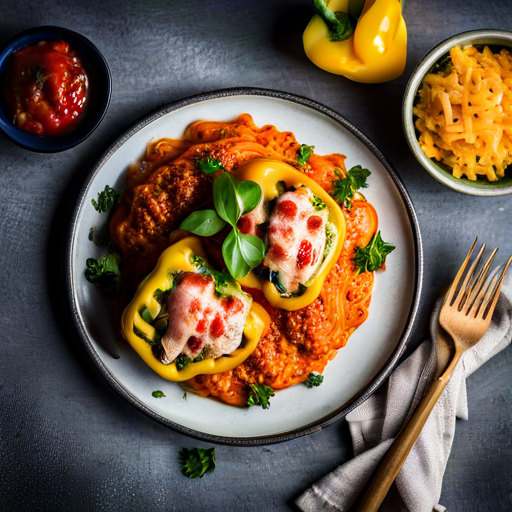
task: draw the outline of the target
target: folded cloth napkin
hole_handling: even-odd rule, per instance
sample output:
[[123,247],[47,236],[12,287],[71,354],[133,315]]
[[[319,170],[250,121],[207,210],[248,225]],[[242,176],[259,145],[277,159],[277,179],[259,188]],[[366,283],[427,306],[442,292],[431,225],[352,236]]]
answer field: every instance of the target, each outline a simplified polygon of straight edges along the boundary
[[[409,420],[427,386],[432,380],[435,371],[437,326],[442,301],[438,301],[433,313],[430,327],[432,339],[426,341],[392,373],[387,383],[346,417],[352,437],[355,458],[344,464],[312,486],[297,499],[296,504],[303,512],[331,511],[342,512],[347,511],[361,492],[382,457],[389,448],[404,422]],[[454,437],[456,417],[467,420],[468,416],[465,379],[490,358],[510,344],[512,337],[512,272],[505,280],[489,329],[480,342],[464,354],[444,392],[432,412],[400,472],[383,505],[383,510],[419,512],[444,511],[444,507],[438,504],[442,486],[442,480]]]

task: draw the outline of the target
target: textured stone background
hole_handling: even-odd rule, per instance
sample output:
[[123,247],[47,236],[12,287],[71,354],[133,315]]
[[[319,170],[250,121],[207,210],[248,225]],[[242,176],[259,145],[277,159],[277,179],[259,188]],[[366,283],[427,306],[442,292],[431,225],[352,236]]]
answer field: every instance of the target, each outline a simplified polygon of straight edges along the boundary
[[[400,118],[401,101],[408,77],[420,59],[433,45],[454,34],[475,28],[512,28],[512,8],[509,0],[406,1],[404,12],[409,34],[408,64],[403,77],[384,85],[360,85],[315,68],[303,54],[300,36],[311,14],[310,0],[283,0],[109,1],[20,0],[1,3],[0,44],[19,31],[38,25],[57,25],[76,30],[92,40],[105,55],[113,75],[113,94],[110,109],[98,130],[79,147],[53,156],[23,151],[0,134],[0,474],[0,510],[194,510],[280,511],[293,510],[292,502],[305,488],[352,456],[347,422],[341,421],[313,435],[279,445],[251,448],[217,447],[218,470],[196,482],[180,476],[177,458],[179,448],[205,445],[170,430],[144,416],[119,397],[98,374],[82,348],[68,314],[63,283],[62,254],[68,220],[81,185],[94,162],[110,144],[140,116],[159,105],[200,92],[235,86],[251,86],[277,89],[309,97],[332,108],[353,122],[385,153],[404,181],[416,207],[425,247],[425,283],[419,316],[411,343],[411,349],[427,336],[428,317],[441,287],[448,283],[475,234],[501,249],[502,258],[512,252],[510,196],[493,199],[464,196],[447,189],[430,178],[411,157],[403,136]],[[468,383],[470,420],[458,421],[456,437],[444,480],[442,502],[451,511],[504,511],[512,509],[512,349],[507,349],[472,376]]]

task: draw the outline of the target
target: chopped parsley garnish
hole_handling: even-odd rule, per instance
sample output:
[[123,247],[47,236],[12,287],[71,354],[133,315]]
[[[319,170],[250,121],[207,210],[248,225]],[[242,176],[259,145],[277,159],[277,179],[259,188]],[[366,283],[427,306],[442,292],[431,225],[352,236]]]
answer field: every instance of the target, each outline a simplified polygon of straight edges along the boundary
[[119,267],[120,259],[121,259],[119,254],[114,252],[104,255],[101,259],[89,258],[86,261],[85,277],[90,283],[95,284],[98,288],[107,298],[114,299],[117,295],[117,291],[121,273]]
[[363,248],[356,248],[356,252],[354,260],[358,268],[358,273],[367,272],[372,272],[378,270],[385,262],[386,256],[394,250],[396,247],[383,241],[379,230],[372,238],[367,246]]
[[107,246],[113,243],[110,236],[108,221],[102,225],[102,226],[98,228],[94,226],[90,228],[89,235],[88,239],[98,246]]
[[325,202],[319,197],[315,195],[314,196],[312,202],[312,204],[315,210],[317,211],[321,211],[327,208],[327,206]]
[[117,203],[119,197],[119,193],[108,185],[106,185],[104,190],[98,193],[98,202],[92,199],[92,203],[97,212],[104,213],[110,212]]
[[152,392],[152,396],[156,398],[159,398],[166,397],[166,396],[163,391],[159,390],[156,390]]
[[182,397],[183,400],[187,400],[187,391],[185,391]]
[[217,171],[221,170],[225,170],[220,160],[209,157],[197,160],[197,163],[202,172],[206,174],[212,174]]
[[204,274],[210,275],[213,277],[215,285],[215,292],[217,296],[223,296],[226,292],[226,288],[230,285],[228,284],[233,284],[233,279],[229,273],[225,272],[221,272],[210,268],[202,257],[195,255],[192,258],[192,263],[199,269],[199,273]]
[[[116,298],[120,277],[120,271],[119,266],[121,259],[120,254],[116,252],[115,247],[110,236],[109,229],[108,220],[100,227],[91,227],[89,234],[89,240],[100,246],[106,246],[109,252],[99,259],[89,258],[86,261],[86,265],[85,276],[88,281],[96,285],[99,289],[107,298],[112,299]],[[109,186],[107,184],[104,190],[98,193],[98,201],[91,199],[94,208],[101,213],[109,213],[108,219],[110,219],[119,199],[119,193]]]
[[313,154],[314,146],[310,146],[303,144],[302,144],[297,152],[296,160],[302,165],[305,165],[307,161],[311,156]]
[[324,375],[318,375],[311,373],[308,376],[308,378],[304,383],[307,388],[310,389],[314,387],[317,387],[321,385],[324,379]]
[[270,407],[269,398],[275,396],[274,390],[269,386],[262,384],[257,384],[251,384],[251,391],[247,403],[250,406],[260,406],[264,409],[268,409]]
[[201,353],[193,359],[191,359],[184,354],[180,354],[175,360],[176,367],[178,371],[183,370],[188,364],[192,363],[196,363],[204,360],[207,355],[207,351],[206,346]]
[[334,190],[331,194],[336,201],[341,205],[343,205],[349,210],[352,206],[352,200],[356,191],[360,188],[367,188],[366,178],[372,173],[368,170],[359,165],[356,165],[349,170],[346,177],[343,176],[338,169],[335,170],[335,174],[339,179],[333,182]]
[[215,448],[204,449],[200,448],[191,448],[193,449],[182,448],[179,454],[179,460],[182,467],[181,471],[183,475],[189,478],[202,478],[206,471],[210,473],[214,471],[216,466],[215,455]]
[[175,364],[178,371],[180,371],[184,369],[191,361],[191,359],[187,356],[183,354],[180,354],[175,360]]

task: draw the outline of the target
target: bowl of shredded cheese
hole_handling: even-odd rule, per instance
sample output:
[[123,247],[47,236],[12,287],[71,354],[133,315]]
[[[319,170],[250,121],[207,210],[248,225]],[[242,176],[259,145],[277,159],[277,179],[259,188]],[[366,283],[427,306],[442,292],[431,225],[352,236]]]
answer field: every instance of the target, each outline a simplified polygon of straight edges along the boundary
[[466,194],[485,196],[512,194],[512,32],[497,30],[476,30],[456,35],[442,42],[427,54],[412,74],[406,89],[402,110],[403,129],[408,143],[418,162],[438,181],[451,188]]

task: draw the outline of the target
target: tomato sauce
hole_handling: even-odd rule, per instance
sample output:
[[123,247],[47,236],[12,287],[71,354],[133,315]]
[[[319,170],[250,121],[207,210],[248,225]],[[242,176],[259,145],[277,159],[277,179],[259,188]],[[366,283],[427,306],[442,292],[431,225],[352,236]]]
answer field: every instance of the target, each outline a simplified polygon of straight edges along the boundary
[[14,117],[15,124],[24,131],[41,136],[57,136],[66,134],[76,127],[85,106],[87,95],[87,78],[80,59],[65,41],[43,41],[18,50],[12,57],[6,80],[5,97]]

